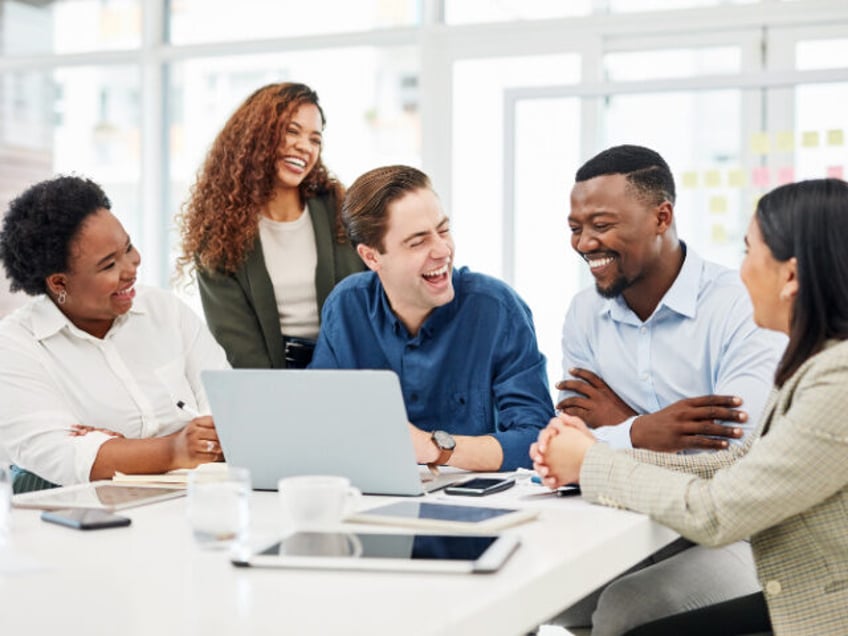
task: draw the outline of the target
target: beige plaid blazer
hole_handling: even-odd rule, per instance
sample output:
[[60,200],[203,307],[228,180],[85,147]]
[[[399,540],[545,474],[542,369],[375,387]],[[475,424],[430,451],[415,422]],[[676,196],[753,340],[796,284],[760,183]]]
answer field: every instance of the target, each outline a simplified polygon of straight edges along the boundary
[[715,547],[750,537],[759,578],[776,635],[848,635],[848,341],[830,341],[824,350],[805,362],[781,389],[772,391],[757,432],[745,445],[715,454],[679,455],[641,451],[617,452],[597,443],[587,453],[581,472],[582,495],[590,501],[645,513],[693,541]]

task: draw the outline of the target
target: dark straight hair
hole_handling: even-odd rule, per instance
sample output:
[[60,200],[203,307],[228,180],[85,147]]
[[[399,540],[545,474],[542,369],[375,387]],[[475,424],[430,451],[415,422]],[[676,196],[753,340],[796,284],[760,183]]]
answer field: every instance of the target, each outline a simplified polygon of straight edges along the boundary
[[756,217],[763,239],[774,257],[779,261],[797,258],[798,293],[794,302],[790,322],[789,342],[777,369],[775,381],[779,388],[808,358],[822,350],[827,339],[848,340],[848,183],[838,179],[818,179],[784,185],[763,196],[757,206]]

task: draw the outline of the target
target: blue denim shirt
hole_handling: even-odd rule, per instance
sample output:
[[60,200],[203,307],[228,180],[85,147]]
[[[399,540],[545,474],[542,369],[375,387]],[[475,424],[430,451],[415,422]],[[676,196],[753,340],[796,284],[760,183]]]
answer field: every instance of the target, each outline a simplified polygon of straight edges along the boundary
[[554,414],[553,404],[546,384],[545,357],[539,352],[530,310],[511,288],[499,280],[461,268],[453,271],[454,300],[433,310],[416,335],[412,337],[391,309],[378,276],[371,272],[349,276],[336,286],[323,307],[321,330],[310,368],[342,368],[391,369],[399,376],[409,421],[426,432],[439,429],[460,435],[493,435],[502,446],[504,457],[501,471],[530,466],[529,446]]

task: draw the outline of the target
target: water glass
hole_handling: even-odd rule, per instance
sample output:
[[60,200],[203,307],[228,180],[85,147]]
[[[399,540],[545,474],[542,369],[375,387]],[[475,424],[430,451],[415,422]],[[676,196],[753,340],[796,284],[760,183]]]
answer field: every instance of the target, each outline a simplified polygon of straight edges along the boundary
[[211,549],[234,548],[246,544],[249,530],[249,497],[251,490],[250,472],[244,468],[210,464],[202,466],[189,473],[187,488],[187,514],[190,526],[197,543],[202,547]]

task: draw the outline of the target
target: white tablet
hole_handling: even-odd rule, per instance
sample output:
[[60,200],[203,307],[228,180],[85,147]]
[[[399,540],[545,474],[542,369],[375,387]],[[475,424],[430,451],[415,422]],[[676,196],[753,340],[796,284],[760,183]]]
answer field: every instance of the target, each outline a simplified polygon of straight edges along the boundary
[[517,536],[509,535],[384,534],[352,532],[297,532],[246,558],[233,557],[233,564],[240,566],[322,569],[381,570],[456,573],[489,573],[497,571],[517,548],[520,542]]
[[460,505],[452,503],[441,503],[425,501],[403,500],[354,513],[345,520],[363,523],[395,525],[433,532],[469,532],[479,534],[498,532],[503,529],[538,517],[539,511],[532,509],[518,509]]
[[138,484],[134,485],[118,484],[107,480],[18,494],[12,498],[13,507],[51,510],[69,508],[91,508],[107,510],[119,510],[184,496],[186,492],[184,486],[173,487],[165,485],[150,486]]

